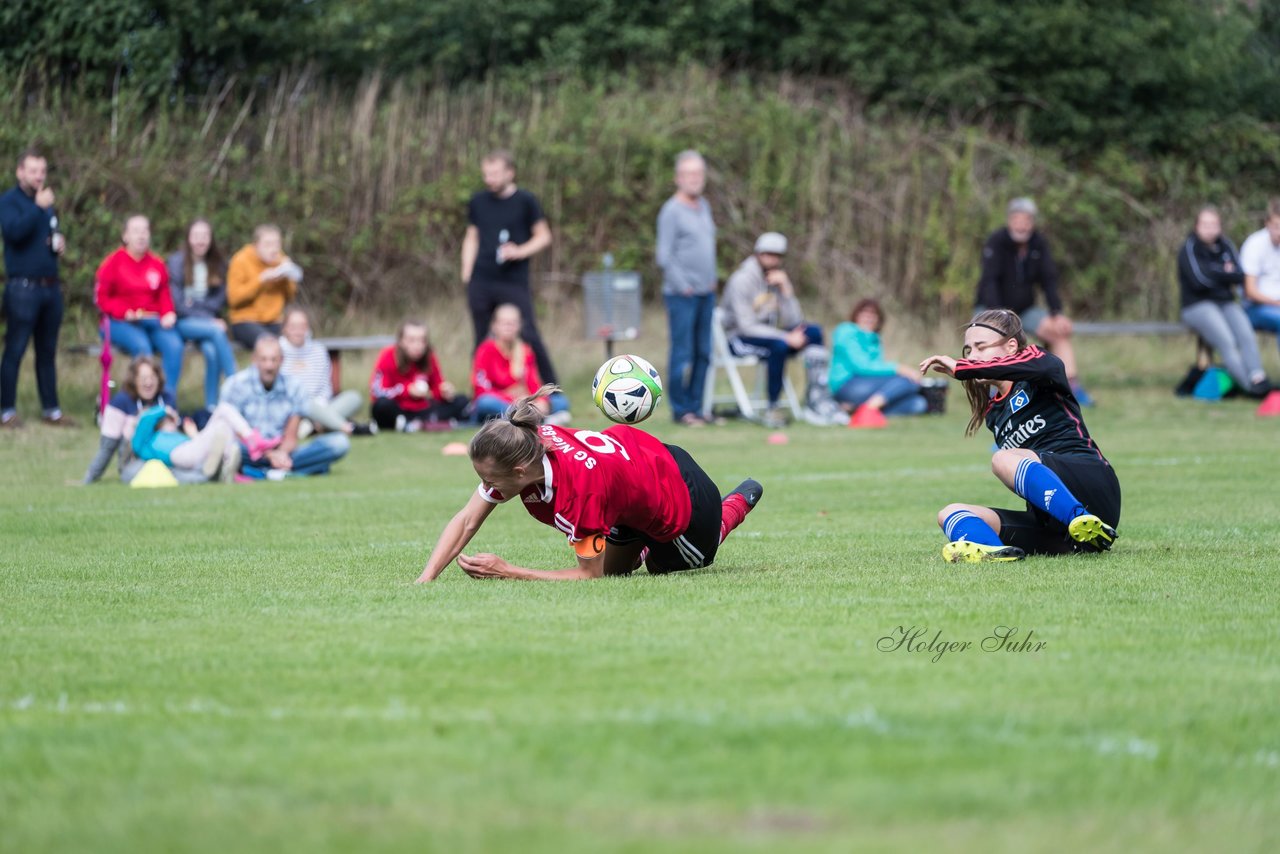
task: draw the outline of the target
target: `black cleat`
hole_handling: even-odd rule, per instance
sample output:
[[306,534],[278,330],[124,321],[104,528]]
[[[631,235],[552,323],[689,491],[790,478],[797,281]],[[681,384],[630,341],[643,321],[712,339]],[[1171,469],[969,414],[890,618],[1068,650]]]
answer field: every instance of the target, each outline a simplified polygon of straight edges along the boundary
[[[742,496],[746,502],[749,508],[753,508],[759,501],[763,494],[763,486],[758,482],[752,479],[747,479],[728,494],[730,495],[737,494]],[[724,497],[727,499],[728,495]]]

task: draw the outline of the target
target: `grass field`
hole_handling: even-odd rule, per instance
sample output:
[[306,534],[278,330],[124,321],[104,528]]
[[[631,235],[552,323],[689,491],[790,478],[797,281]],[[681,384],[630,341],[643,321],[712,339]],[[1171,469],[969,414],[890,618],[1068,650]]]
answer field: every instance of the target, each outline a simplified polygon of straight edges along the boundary
[[[906,422],[877,433],[795,427],[788,447],[772,447],[749,425],[683,432],[656,418],[653,432],[686,446],[725,490],[749,474],[766,484],[765,499],[706,572],[558,585],[474,582],[452,566],[436,585],[412,585],[439,529],[476,483],[466,459],[441,457],[442,435],[381,436],[359,442],[328,479],[143,492],[111,483],[73,489],[97,442],[91,429],[59,432],[33,426],[0,440],[0,851],[853,851],[1277,850],[1280,845],[1280,624],[1276,599],[1280,525],[1276,480],[1280,420],[1257,420],[1248,404],[1203,405],[1172,399],[1166,388],[1101,379],[1089,425],[1120,473],[1126,497],[1119,544],[1110,555],[972,568],[943,565],[934,512],[950,500],[1013,504],[988,472],[988,438],[962,439],[963,413]],[[492,516],[476,545],[534,567],[569,566],[564,539],[511,506]],[[975,646],[941,655],[877,648],[901,626]],[[1041,650],[982,652],[979,643],[1001,625],[1046,644]],[[583,409],[578,423],[599,429],[604,419]]]

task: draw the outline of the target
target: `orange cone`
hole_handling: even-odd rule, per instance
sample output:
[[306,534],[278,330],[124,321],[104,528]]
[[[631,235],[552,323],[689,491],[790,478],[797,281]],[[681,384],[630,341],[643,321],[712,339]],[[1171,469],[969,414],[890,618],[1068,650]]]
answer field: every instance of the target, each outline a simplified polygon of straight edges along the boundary
[[1258,416],[1280,416],[1280,390],[1273,390],[1263,400],[1256,411]]
[[855,410],[848,424],[849,428],[862,429],[878,429],[885,428],[888,423],[886,418],[881,411],[864,404]]

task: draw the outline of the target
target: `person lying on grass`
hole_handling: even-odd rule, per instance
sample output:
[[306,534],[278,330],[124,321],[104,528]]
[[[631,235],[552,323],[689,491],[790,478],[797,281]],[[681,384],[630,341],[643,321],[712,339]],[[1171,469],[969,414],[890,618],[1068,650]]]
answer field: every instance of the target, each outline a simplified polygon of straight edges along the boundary
[[[763,495],[763,486],[749,478],[722,499],[714,483],[683,448],[665,444],[640,429],[619,424],[601,432],[547,424],[536,401],[560,390],[551,383],[516,401],[505,416],[485,423],[470,441],[469,456],[481,483],[466,505],[445,526],[417,582],[433,581],[454,559],[470,577],[533,580],[578,580],[628,574],[644,563],[651,574],[661,574],[710,566],[723,539],[743,521]],[[558,571],[541,571],[516,566],[495,554],[461,554],[496,506],[516,497],[534,518],[566,535],[577,557],[576,567]]]
[[985,419],[998,447],[992,458],[992,471],[1002,483],[1026,501],[1026,509],[1017,511],[964,504],[949,504],[938,513],[938,522],[950,542],[943,548],[943,558],[951,562],[1014,561],[1029,555],[1109,550],[1115,538],[1122,503],[1118,477],[1089,434],[1060,359],[1028,343],[1017,313],[999,308],[977,313],[965,329],[962,360],[943,355],[928,356],[919,366],[922,374],[932,369],[962,381],[972,409],[966,435],[973,435]]

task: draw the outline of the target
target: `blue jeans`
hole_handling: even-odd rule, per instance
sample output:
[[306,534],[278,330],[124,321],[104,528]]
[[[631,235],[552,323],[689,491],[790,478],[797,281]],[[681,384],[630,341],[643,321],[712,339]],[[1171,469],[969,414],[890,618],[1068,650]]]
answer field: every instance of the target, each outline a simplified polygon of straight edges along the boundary
[[894,375],[890,376],[855,376],[846,381],[834,394],[835,399],[841,403],[859,406],[878,392],[887,400],[881,411],[886,415],[919,415],[927,412],[927,402],[921,391],[920,385],[905,377]]
[[[501,398],[487,393],[478,396],[473,403],[473,417],[477,422],[482,423],[503,416],[511,405]],[[548,396],[551,414],[569,410],[568,397],[560,391]]]
[[1278,344],[1280,344],[1280,306],[1261,305],[1245,302],[1244,307],[1251,324],[1255,330],[1264,331],[1269,331],[1276,334]]
[[711,325],[715,302],[715,293],[694,296],[664,295],[668,315],[670,335],[670,349],[665,391],[671,404],[673,417],[677,420],[690,413],[696,414],[701,411],[703,389],[711,355]]
[[[730,343],[736,353],[751,353],[766,361],[767,367],[767,390],[769,407],[776,406],[782,390],[786,361],[804,348],[792,349],[785,340],[778,338],[760,338],[745,336],[734,336]],[[806,337],[805,347],[823,344],[823,333],[821,327],[815,324],[802,324]]]
[[125,321],[109,318],[111,344],[132,356],[149,355],[159,351],[165,377],[164,390],[175,396],[182,367],[184,343],[175,328],[166,329],[162,327],[158,318],[151,317],[130,321]]
[[[315,437],[309,442],[296,448],[290,456],[293,466],[289,472],[289,476],[302,476],[326,474],[330,469],[331,464],[343,458],[350,450],[350,440],[345,433],[336,432],[330,433],[326,432]],[[251,476],[261,479],[270,468],[270,464],[265,455],[257,461],[250,461],[246,449],[242,468]],[[256,472],[247,471],[255,468]]]
[[17,383],[21,362],[29,341],[34,337],[36,382],[41,404],[46,415],[59,408],[56,372],[56,356],[58,336],[63,316],[64,305],[61,285],[44,286],[35,281],[15,277],[6,284],[3,297],[4,311],[7,318],[3,357],[0,367],[0,410],[8,411],[16,408]]
[[237,369],[235,357],[228,339],[225,333],[212,318],[199,316],[186,316],[178,319],[175,328],[183,341],[193,341],[198,343],[205,363],[205,404],[210,410],[218,404],[221,377],[233,375]]

